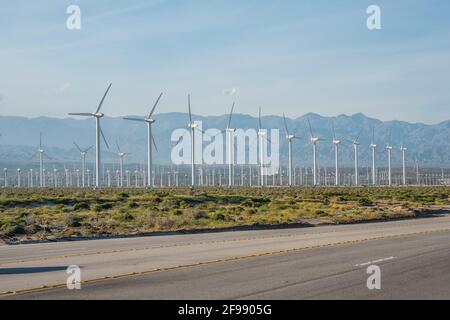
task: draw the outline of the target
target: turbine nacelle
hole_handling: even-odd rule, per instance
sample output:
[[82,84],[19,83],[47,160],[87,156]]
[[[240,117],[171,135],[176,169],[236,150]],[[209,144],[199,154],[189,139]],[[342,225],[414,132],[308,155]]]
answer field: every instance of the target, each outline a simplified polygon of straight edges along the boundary
[[92,115],[97,118],[101,118],[104,117],[104,114],[100,112],[95,112],[97,113],[93,113]]
[[198,128],[198,124],[194,123],[189,123],[188,126],[189,129],[194,129]]
[[375,149],[377,148],[377,145],[372,143],[371,145],[370,143],[370,148]]
[[312,144],[316,144],[320,139],[319,137],[311,137],[310,140]]
[[333,144],[336,145],[340,145],[341,143],[341,141],[339,140],[333,140]]
[[157,121],[151,118],[147,118],[143,120],[145,121],[145,122],[149,124],[152,124],[156,122]]
[[288,140],[292,140],[296,138],[294,135],[287,135],[286,138]]
[[230,128],[228,128],[224,130],[226,131],[224,132],[233,133],[235,132],[235,129]]

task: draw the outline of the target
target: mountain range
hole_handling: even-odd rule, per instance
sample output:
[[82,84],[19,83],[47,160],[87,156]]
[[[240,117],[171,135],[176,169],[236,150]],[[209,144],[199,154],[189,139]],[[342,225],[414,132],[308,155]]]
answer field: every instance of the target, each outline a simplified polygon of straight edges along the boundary
[[[310,166],[312,159],[312,150],[309,140],[310,133],[308,123],[309,118],[314,132],[323,139],[318,143],[318,161],[320,166],[334,166],[331,123],[334,122],[336,136],[344,142],[341,151],[341,162],[343,166],[351,166],[354,160],[352,142],[361,130],[360,143],[361,141],[360,155],[361,165],[366,166],[370,165],[370,150],[369,146],[372,141],[372,127],[375,131],[374,140],[378,146],[377,153],[378,162],[382,167],[386,160],[385,146],[389,143],[393,145],[393,163],[398,166],[401,162],[400,146],[402,142],[408,149],[407,160],[410,166],[417,160],[424,166],[450,167],[450,119],[434,125],[396,121],[383,121],[368,117],[360,113],[348,116],[327,117],[312,113],[293,119],[286,119],[289,130],[298,137],[293,143],[294,160],[295,165]],[[5,163],[32,163],[37,161],[36,153],[39,143],[39,132],[43,133],[43,144],[49,157],[46,161],[57,162],[70,162],[79,161],[79,153],[72,142],[86,148],[94,144],[95,122],[91,119],[59,118],[42,117],[34,118],[4,116],[0,118],[0,162]],[[118,117],[105,117],[102,121],[102,128],[109,142],[110,150],[105,149],[104,158],[107,163],[116,161],[116,140],[119,144],[122,151],[131,153],[126,163],[146,163],[146,129],[143,123],[126,121]],[[155,164],[170,164],[170,154],[173,144],[170,140],[172,132],[176,129],[187,127],[188,115],[184,113],[167,113],[154,115],[156,122],[152,129],[158,149],[154,154]],[[287,144],[284,131],[283,116],[263,116],[262,121],[263,127],[268,129],[275,128],[280,129],[281,163],[286,166],[287,158]],[[221,116],[193,116],[194,120],[203,121],[203,131],[211,128],[224,129],[228,121],[228,115]],[[246,129],[258,127],[258,119],[249,115],[235,114],[232,121],[232,127]],[[95,151],[91,150],[87,160],[93,161]]]

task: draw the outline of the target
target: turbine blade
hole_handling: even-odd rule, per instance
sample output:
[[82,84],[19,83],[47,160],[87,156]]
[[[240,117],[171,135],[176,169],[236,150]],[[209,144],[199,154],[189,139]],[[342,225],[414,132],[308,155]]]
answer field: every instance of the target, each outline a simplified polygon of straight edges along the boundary
[[359,142],[360,137],[363,131],[364,127],[362,127],[361,130],[360,130],[358,135],[355,141],[355,142]]
[[374,136],[375,134],[375,127],[372,127],[372,144],[376,143],[375,142]]
[[192,119],[191,108],[190,93],[188,96],[188,106],[189,116],[190,124],[192,124]]
[[73,142],[77,149],[81,152],[82,152],[81,148],[78,146],[76,142]]
[[100,102],[98,107],[96,111],[97,114],[99,112],[106,97],[112,85],[112,82],[108,87]]
[[202,134],[207,136],[212,137],[211,135],[202,130],[197,127],[195,129],[202,133]]
[[258,117],[259,121],[258,119],[259,130],[263,129],[262,128],[261,113],[261,107],[259,107],[259,119]]
[[285,114],[283,113],[284,126],[285,126],[286,135],[289,136],[289,133],[287,124]]
[[77,116],[93,116],[93,114],[91,113],[68,113],[68,115]]
[[121,153],[120,147],[116,139],[116,146],[119,153]]
[[308,117],[307,119],[308,123],[311,137],[312,139],[314,135],[313,136],[313,132],[310,120],[309,119]]
[[40,132],[40,139],[39,144],[39,148],[42,149],[42,132]]
[[333,139],[336,140],[336,136],[334,122],[332,119],[332,127]]
[[91,146],[86,149],[85,151],[86,153],[94,147],[92,144]]
[[230,128],[231,124],[232,117],[235,105],[235,103],[233,102],[231,110],[229,117],[228,126],[227,128]]
[[178,145],[182,140],[183,142],[184,136],[185,136],[187,131],[186,130],[183,134],[175,144],[175,146]]
[[106,146],[107,146],[107,149],[110,149],[109,145],[106,139],[102,129],[100,127],[100,132],[102,137],[104,141]]
[[155,103],[151,111],[148,116],[148,119],[149,117],[150,119],[153,114],[163,94],[164,93],[161,93]]
[[155,148],[156,152],[159,152],[157,147],[156,142],[153,135],[152,136],[153,145]]
[[125,119],[123,120],[134,121],[145,122],[145,119],[136,118],[126,117],[122,119]]
[[225,130],[221,130],[220,132],[213,136],[212,137],[212,138],[216,138],[216,137],[225,133],[227,131]]

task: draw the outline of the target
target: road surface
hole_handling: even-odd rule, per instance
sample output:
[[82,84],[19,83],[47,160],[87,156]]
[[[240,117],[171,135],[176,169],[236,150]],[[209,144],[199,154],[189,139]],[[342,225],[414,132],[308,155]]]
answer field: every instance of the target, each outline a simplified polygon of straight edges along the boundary
[[[450,299],[450,216],[423,219],[353,225],[276,230],[247,231],[185,235],[178,235],[22,245],[0,247],[0,298],[5,299],[355,299]],[[70,265],[78,265],[81,269],[82,279],[81,290],[68,290],[65,285],[67,277],[66,268]],[[372,264],[381,268],[381,290],[367,290],[367,268]]]

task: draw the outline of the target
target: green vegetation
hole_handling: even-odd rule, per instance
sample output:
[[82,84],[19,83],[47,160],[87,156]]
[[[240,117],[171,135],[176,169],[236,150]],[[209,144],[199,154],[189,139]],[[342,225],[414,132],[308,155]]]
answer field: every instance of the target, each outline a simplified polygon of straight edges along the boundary
[[48,239],[47,240],[76,237],[93,237],[136,234],[160,231],[168,231],[283,224],[311,224],[330,223],[334,224],[413,217],[450,209],[449,187],[404,187],[380,188],[243,188],[229,189],[213,188],[193,190],[189,189],[167,189],[151,191],[136,189],[111,190],[47,189],[42,190],[16,189],[4,189],[0,191],[0,238],[12,241]]

